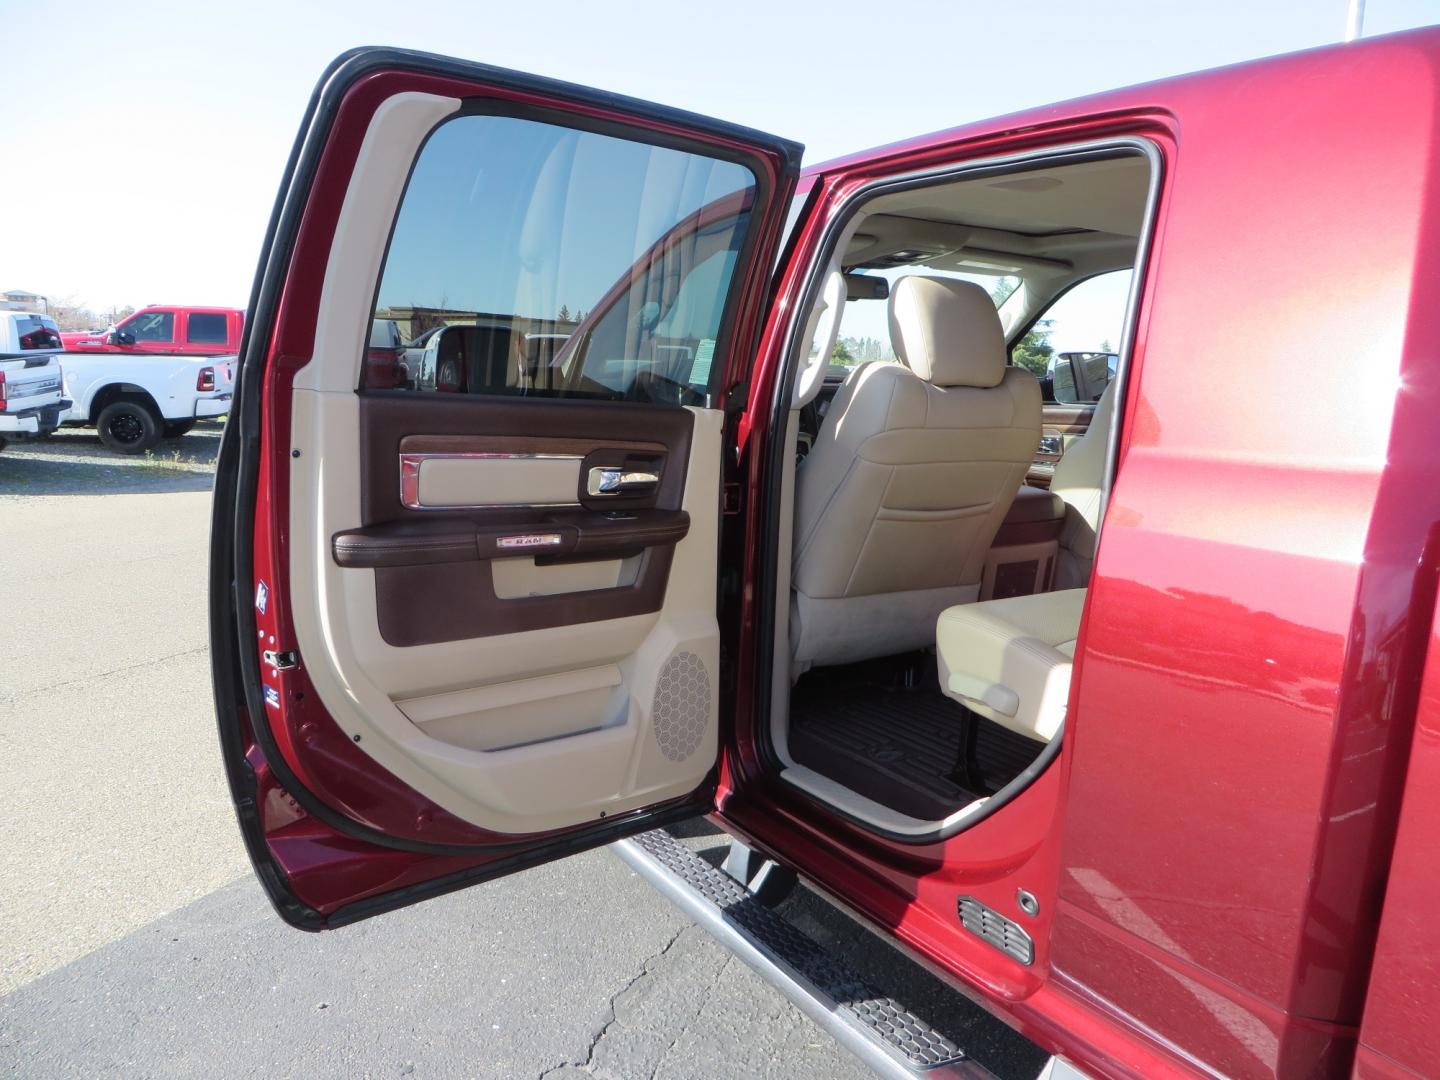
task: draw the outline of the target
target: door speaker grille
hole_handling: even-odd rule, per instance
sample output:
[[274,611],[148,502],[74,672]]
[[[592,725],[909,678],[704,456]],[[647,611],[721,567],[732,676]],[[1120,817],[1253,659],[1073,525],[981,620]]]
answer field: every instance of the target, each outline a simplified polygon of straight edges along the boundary
[[958,913],[964,928],[1027,966],[1033,962],[1033,942],[1027,932],[1016,923],[970,896],[960,896],[957,902]]
[[702,742],[708,718],[711,694],[710,677],[703,661],[694,652],[682,651],[671,657],[662,670],[656,686],[652,710],[654,732],[658,745],[667,759],[677,762],[685,760],[695,752]]

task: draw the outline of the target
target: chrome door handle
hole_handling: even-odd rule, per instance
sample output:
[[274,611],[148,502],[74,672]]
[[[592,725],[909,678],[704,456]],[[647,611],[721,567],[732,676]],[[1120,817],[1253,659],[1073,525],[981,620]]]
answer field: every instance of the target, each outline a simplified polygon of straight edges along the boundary
[[591,496],[613,496],[649,494],[657,488],[660,479],[657,473],[641,470],[628,470],[621,467],[597,466],[590,469],[587,482],[587,494]]
[[1063,441],[1061,437],[1042,437],[1039,442],[1039,452],[1043,454],[1054,455],[1059,455],[1063,453]]

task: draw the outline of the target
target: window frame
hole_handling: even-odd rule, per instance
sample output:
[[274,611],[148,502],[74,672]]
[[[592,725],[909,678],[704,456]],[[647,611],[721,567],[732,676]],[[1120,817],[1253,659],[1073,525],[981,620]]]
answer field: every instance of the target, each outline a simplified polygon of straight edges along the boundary
[[[461,107],[434,124],[418,145],[409,166],[387,233],[373,288],[370,305],[371,317],[379,310],[379,296],[401,212],[405,206],[417,166],[435,134],[446,125],[464,117],[483,116],[523,120],[686,153],[711,160],[730,162],[746,170],[753,182],[743,241],[735,251],[735,266],[726,293],[712,355],[710,380],[697,408],[720,408],[724,400],[723,374],[732,367],[736,316],[745,288],[747,274],[741,269],[751,265],[767,208],[774,196],[773,185],[750,153],[740,149],[721,148],[687,136],[642,128],[632,123],[578,114],[563,109],[490,98],[463,99]],[[534,395],[542,400],[572,400],[596,403],[625,403],[625,398],[541,392]],[[400,388],[371,388],[364,385],[364,367],[362,363],[356,393],[430,395]],[[532,395],[518,392],[511,400],[521,401]],[[455,397],[492,397],[498,395],[471,395],[467,393]],[[595,301],[597,306],[607,298],[609,290]]]
[[[1100,513],[1102,523],[1116,472],[1120,435],[1124,425],[1125,392],[1130,376],[1144,287],[1151,269],[1161,197],[1169,164],[1163,144],[1142,131],[1076,142],[1065,142],[888,175],[855,185],[832,209],[807,267],[785,334],[766,425],[765,460],[762,465],[761,548],[754,592],[759,598],[755,620],[754,697],[748,706],[755,726],[757,754],[766,771],[776,776],[787,768],[773,729],[772,692],[776,677],[775,631],[777,606],[790,600],[778,592],[782,499],[795,496],[782,481],[787,453],[788,405],[807,345],[805,315],[818,299],[837,244],[846,227],[867,202],[890,192],[963,180],[1019,173],[1030,167],[1130,154],[1144,158],[1150,170],[1118,352],[1114,420],[1108,434]],[[907,845],[941,842],[981,823],[1026,790],[1055,762],[1066,742],[1063,727],[1030,766],[979,811],[947,825],[915,833],[898,831],[848,815],[844,809],[794,787],[791,793],[855,824],[862,831]],[[1012,337],[1017,341],[1030,329],[1028,324]]]

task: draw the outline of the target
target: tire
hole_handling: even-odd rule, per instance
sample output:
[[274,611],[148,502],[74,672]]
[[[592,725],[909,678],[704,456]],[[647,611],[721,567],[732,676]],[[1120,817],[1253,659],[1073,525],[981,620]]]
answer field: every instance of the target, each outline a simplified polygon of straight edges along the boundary
[[131,400],[121,400],[106,406],[97,417],[96,426],[100,440],[110,450],[125,454],[139,454],[156,446],[162,437],[162,421],[151,406],[143,402]]
[[3,451],[8,444],[8,440],[3,437],[0,437],[0,451]]
[[163,424],[164,438],[177,438],[183,436],[193,429],[196,423],[195,419],[186,419],[175,421],[168,421]]

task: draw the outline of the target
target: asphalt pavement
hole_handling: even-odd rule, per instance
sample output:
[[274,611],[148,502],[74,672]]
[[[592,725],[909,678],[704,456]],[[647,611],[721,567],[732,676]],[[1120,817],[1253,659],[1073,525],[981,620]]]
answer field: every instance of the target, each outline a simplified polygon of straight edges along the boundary
[[[139,460],[109,455],[84,431],[8,448],[0,457],[0,781],[5,807],[0,852],[0,1070],[24,1077],[391,1077],[860,1077],[871,1075],[798,1011],[688,921],[606,850],[592,852],[326,934],[308,935],[281,924],[250,874],[220,769],[209,687],[205,599],[210,463],[221,427],[211,423]],[[867,974],[975,1049],[1005,1076],[1033,1076],[1043,1055],[974,1008],[959,1008],[938,985],[802,888],[786,912],[815,936],[867,962]],[[691,845],[718,859],[725,838],[700,821],[682,829]]]

